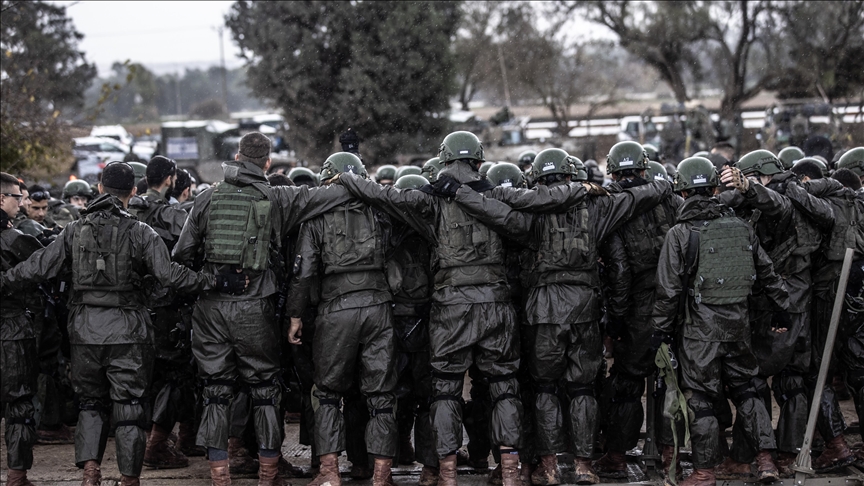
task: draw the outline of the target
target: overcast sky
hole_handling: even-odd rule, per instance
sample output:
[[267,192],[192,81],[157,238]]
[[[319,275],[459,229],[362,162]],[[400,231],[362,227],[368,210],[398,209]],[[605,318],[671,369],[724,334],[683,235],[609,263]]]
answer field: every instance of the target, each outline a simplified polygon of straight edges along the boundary
[[[85,52],[88,61],[96,64],[101,75],[107,74],[113,62],[129,60],[143,64],[158,74],[170,72],[183,72],[185,67],[204,67],[219,64],[219,38],[215,28],[224,25],[224,17],[233,2],[224,1],[55,1],[59,5],[64,5],[77,30],[85,36],[78,47]],[[224,33],[226,65],[230,68],[240,66],[244,61],[235,55],[240,51],[231,41],[230,34],[226,29]]]

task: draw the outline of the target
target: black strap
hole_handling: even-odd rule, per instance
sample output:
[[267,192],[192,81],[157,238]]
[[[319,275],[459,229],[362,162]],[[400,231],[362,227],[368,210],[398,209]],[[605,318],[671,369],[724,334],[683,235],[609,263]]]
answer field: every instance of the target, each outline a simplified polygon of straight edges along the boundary
[[510,380],[510,379],[514,379],[518,376],[516,373],[510,373],[508,374],[491,376],[487,375],[488,383],[498,383]]
[[703,410],[694,411],[694,418],[697,419],[709,417],[714,417],[715,415],[714,410],[710,408],[706,409],[701,409]]
[[263,399],[252,399],[252,407],[272,406],[276,406],[278,403],[275,397]]
[[535,385],[536,393],[543,393],[555,395],[557,394],[557,386],[553,384],[540,385]]
[[[699,239],[699,232],[691,226],[689,235],[687,251],[685,257],[685,270],[682,280],[683,290],[679,298],[678,313],[679,317],[685,315],[687,298],[689,294],[690,286],[690,276],[694,269],[698,253]],[[692,223],[695,227],[696,222]]]
[[385,407],[387,408],[377,409],[373,409],[370,413],[370,417],[374,417],[381,414],[393,414],[393,408],[391,407]]
[[572,383],[567,383],[567,394],[570,399],[583,396],[595,396],[595,391],[593,385],[588,384]]
[[441,401],[455,401],[460,403],[464,402],[461,396],[449,395],[436,395],[430,399],[430,402]]
[[7,419],[7,424],[12,425],[31,425],[35,426],[36,422],[35,419],[31,418],[18,417],[15,417]]
[[500,401],[510,398],[520,400],[522,398],[515,394],[507,393],[503,393],[499,395],[498,395],[494,401],[492,405],[496,404]]
[[438,378],[443,380],[452,381],[460,381],[464,379],[464,373],[454,373],[448,372],[432,371],[431,375],[435,378]]
[[612,398],[612,403],[633,403],[641,401],[641,396],[630,395],[628,396],[617,396]]
[[736,406],[740,406],[742,404],[747,400],[751,398],[761,400],[761,397],[758,392],[754,391],[747,391],[731,397]]
[[207,406],[211,404],[231,405],[231,400],[221,397],[212,397],[208,398],[205,398],[202,405]]
[[329,399],[325,398],[323,399],[319,399],[319,405],[329,405],[339,407],[341,403],[340,399]]
[[114,424],[116,428],[117,427],[132,426],[143,428],[139,420],[124,420],[122,421],[118,421]]
[[148,399],[145,397],[135,397],[127,399],[115,400],[114,399],[114,403],[124,405],[139,405],[146,402]]
[[789,390],[788,390],[781,394],[780,397],[783,403],[794,397],[798,395],[804,395],[807,393],[807,389],[803,388],[804,387],[801,387]]

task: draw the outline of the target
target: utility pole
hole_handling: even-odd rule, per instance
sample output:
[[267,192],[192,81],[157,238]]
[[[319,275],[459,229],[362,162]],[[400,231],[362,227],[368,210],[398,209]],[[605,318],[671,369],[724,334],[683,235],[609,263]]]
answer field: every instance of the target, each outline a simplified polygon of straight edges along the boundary
[[179,71],[173,76],[175,90],[175,94],[176,112],[177,116],[182,114],[181,100],[180,91],[180,76]]
[[501,46],[500,41],[497,45],[499,60],[502,76],[505,99],[507,107],[511,107],[512,106],[507,76],[506,69]]
[[219,35],[220,51],[221,74],[222,88],[222,95],[224,111],[225,115],[230,115],[228,107],[228,102],[227,91],[228,87],[227,82],[227,72],[225,64],[224,49],[224,40],[223,38],[224,26],[218,26],[216,29]]

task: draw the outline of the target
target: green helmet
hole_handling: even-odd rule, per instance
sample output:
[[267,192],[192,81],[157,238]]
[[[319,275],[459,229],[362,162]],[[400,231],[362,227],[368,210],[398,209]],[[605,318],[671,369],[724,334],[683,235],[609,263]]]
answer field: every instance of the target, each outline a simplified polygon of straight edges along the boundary
[[828,166],[822,161],[817,158],[813,157],[805,157],[795,161],[796,166],[799,163],[807,161],[817,164],[820,168],[823,174],[826,178],[828,174]]
[[523,172],[517,165],[507,162],[501,162],[491,167],[486,175],[488,181],[496,186],[507,187],[515,187],[519,188],[527,186]]
[[365,178],[367,177],[367,171],[361,160],[354,154],[346,152],[338,152],[331,155],[327,158],[322,166],[320,174],[320,178],[322,182],[330,179],[340,173],[351,173],[359,175]]
[[529,177],[532,181],[537,181],[538,178],[549,175],[557,174],[574,175],[573,158],[566,151],[556,148],[550,148],[542,151],[535,157]]
[[476,160],[481,162],[485,160],[483,146],[477,136],[470,132],[464,131],[457,131],[447,135],[440,146],[438,156],[441,163],[446,164],[461,159],[469,159]]
[[483,176],[487,175],[487,174],[491,167],[495,166],[498,162],[490,161],[484,161],[479,168],[478,172]]
[[705,158],[707,159],[710,154],[708,151],[698,151],[691,156],[694,157],[698,157]]
[[781,150],[777,155],[778,158],[782,163],[783,168],[787,170],[791,168],[797,160],[805,158],[805,153],[799,148],[795,146],[788,146]]
[[375,174],[375,180],[380,183],[380,181],[385,180],[395,180],[397,168],[392,165],[381,165],[377,170]]
[[642,170],[647,167],[648,157],[646,152],[640,144],[632,141],[626,141],[617,143],[611,148],[606,160],[607,164],[607,175],[624,170]]
[[700,187],[715,187],[719,185],[719,179],[714,164],[706,158],[702,157],[691,157],[682,161],[677,168],[678,171],[673,182],[675,191],[689,190]]
[[397,179],[394,185],[395,188],[402,189],[418,189],[430,183],[426,178],[420,175],[414,174],[405,174]]
[[433,157],[425,162],[421,172],[424,177],[430,182],[434,182],[437,178],[438,174],[443,167],[443,165],[440,161],[438,157]]
[[132,167],[136,181],[138,181],[146,177],[146,170],[147,166],[145,164],[138,162],[127,162]]
[[318,176],[311,170],[305,167],[295,167],[290,170],[287,176],[291,180],[296,183],[296,178],[306,178],[318,181]]
[[517,161],[518,166],[531,165],[536,157],[537,153],[532,150],[526,150],[519,154]]
[[848,169],[850,170],[860,177],[864,177],[864,147],[856,147],[847,151],[841,156],[836,165],[837,169]]
[[73,196],[77,196],[89,198],[93,198],[93,193],[90,184],[83,180],[71,180],[65,184],[62,194],[62,199],[68,201]]
[[653,161],[658,162],[660,161],[659,149],[652,144],[643,144],[643,148],[649,161]]
[[743,174],[747,175],[755,173],[761,175],[771,175],[783,172],[783,164],[774,154],[767,150],[761,149],[749,153],[743,156],[735,165]]
[[571,156],[572,168],[575,174],[574,180],[579,181],[587,181],[588,177],[587,170],[585,164],[579,158]]
[[647,178],[650,180],[662,180],[667,181],[669,180],[667,172],[663,165],[658,162],[653,161],[649,161],[647,168]]
[[397,181],[401,178],[407,175],[420,175],[422,172],[421,168],[413,165],[405,165],[407,166],[402,166],[397,169],[395,173],[395,180]]

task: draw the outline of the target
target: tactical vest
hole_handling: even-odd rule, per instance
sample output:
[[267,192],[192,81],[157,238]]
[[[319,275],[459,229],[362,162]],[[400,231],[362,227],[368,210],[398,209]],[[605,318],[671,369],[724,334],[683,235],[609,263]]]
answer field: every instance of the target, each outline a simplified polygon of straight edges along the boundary
[[269,187],[262,184],[238,186],[223,181],[217,185],[212,194],[207,226],[207,236],[205,242],[205,260],[212,263],[231,265],[253,272],[260,272],[267,269],[270,254],[271,232],[272,224],[270,194]]
[[377,271],[383,271],[384,267],[383,245],[380,237],[376,231],[377,224],[371,208],[359,203],[352,203],[338,207],[323,216],[325,224],[325,248],[321,255],[325,275]]
[[174,244],[174,236],[166,229],[154,224],[153,220],[157,210],[162,206],[168,204],[162,203],[163,204],[153,202],[144,196],[136,196],[131,199],[128,205],[127,210],[130,214],[134,215],[138,220],[148,225],[161,237],[168,247],[170,251]]
[[581,284],[593,286],[599,286],[597,246],[589,226],[589,213],[586,205],[580,205],[566,213],[545,215],[541,226],[540,245],[533,262],[533,268],[526,284],[531,287],[550,283]]
[[741,303],[746,301],[755,282],[756,272],[753,257],[753,248],[750,242],[749,230],[745,222],[734,216],[725,216],[717,219],[705,221],[700,224],[694,224],[694,228],[699,232],[698,262],[692,290],[695,304],[703,303],[715,305],[725,305]]
[[130,233],[138,221],[106,212],[97,212],[84,216],[75,227],[74,231],[72,253],[72,273],[73,303],[110,307],[138,307],[141,303],[141,275],[136,269],[141,261],[141,256],[134,254]]
[[437,231],[438,243],[435,249],[435,289],[451,286],[476,285],[487,285],[507,282],[503,266],[505,254],[500,236],[484,224],[466,213],[454,201],[441,201],[441,212],[437,222]]
[[826,242],[825,257],[830,261],[843,261],[845,254],[846,248],[853,248],[859,253],[864,253],[864,236],[862,232],[864,228],[864,213],[856,200],[855,194],[847,190],[839,199],[840,203],[834,205],[835,211],[834,225]]
[[650,270],[656,270],[657,265],[666,234],[675,222],[675,214],[664,201],[660,203],[651,210],[629,221],[622,229],[622,234],[628,258],[628,262],[634,275]]

